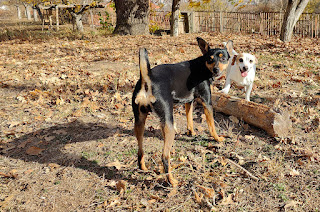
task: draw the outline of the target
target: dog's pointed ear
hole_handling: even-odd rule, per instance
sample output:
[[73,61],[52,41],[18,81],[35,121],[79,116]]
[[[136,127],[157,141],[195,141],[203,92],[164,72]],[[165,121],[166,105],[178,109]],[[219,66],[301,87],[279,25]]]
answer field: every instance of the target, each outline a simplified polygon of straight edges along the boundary
[[206,41],[199,37],[195,38],[197,39],[198,45],[201,50],[201,51],[203,54],[204,55],[209,51],[210,47],[208,43]]
[[233,55],[233,41],[231,40],[229,40],[225,45],[226,48],[228,53],[229,53],[230,56]]

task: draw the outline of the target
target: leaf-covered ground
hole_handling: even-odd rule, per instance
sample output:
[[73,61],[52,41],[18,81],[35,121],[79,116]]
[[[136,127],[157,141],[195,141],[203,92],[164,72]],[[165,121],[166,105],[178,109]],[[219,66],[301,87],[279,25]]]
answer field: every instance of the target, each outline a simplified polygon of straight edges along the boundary
[[[320,43],[318,39],[294,38],[292,42],[284,44],[275,38],[244,35],[204,34],[181,35],[178,39],[167,36],[95,36],[89,35],[78,37],[48,36],[33,38],[28,35],[22,39],[3,40],[0,45],[0,211],[195,211],[320,211],[320,129],[319,125],[320,109]],[[227,115],[215,113],[216,125],[219,133],[228,136],[224,143],[216,143],[209,135],[201,107],[197,107],[194,113],[196,136],[186,137],[186,120],[183,104],[175,107],[175,120],[178,132],[176,136],[172,158],[174,176],[180,181],[176,190],[167,184],[161,170],[162,138],[157,117],[151,114],[147,122],[144,145],[149,173],[137,169],[137,145],[133,132],[133,116],[131,106],[131,97],[134,85],[138,78],[138,48],[147,47],[151,64],[173,63],[195,58],[201,54],[195,39],[198,35],[203,38],[213,47],[221,46],[221,42],[233,39],[236,51],[253,53],[259,61],[252,101],[267,105],[277,110],[290,111],[293,127],[289,138],[272,138],[263,131]],[[244,98],[244,94],[240,89],[233,87],[230,94]],[[253,179],[235,164],[240,166],[260,180]],[[216,90],[222,87],[224,81],[215,82]]]

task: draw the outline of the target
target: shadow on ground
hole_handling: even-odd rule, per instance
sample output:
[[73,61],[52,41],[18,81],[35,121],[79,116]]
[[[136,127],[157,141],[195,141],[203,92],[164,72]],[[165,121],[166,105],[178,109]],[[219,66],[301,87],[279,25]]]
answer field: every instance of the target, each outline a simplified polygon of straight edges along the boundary
[[[77,154],[70,153],[66,153],[66,147],[71,148],[73,143],[90,141],[93,140],[106,139],[113,136],[117,133],[132,136],[134,136],[133,131],[124,128],[120,126],[114,125],[115,126],[98,123],[86,123],[78,121],[74,121],[66,124],[61,124],[29,133],[15,139],[9,143],[10,147],[2,151],[2,155],[11,158],[22,160],[26,162],[35,162],[44,164],[55,163],[63,166],[67,166],[79,168],[95,173],[99,176],[103,176],[108,179],[119,179],[123,178],[120,171],[119,171],[113,167],[100,166],[94,161],[89,160],[84,157],[81,157],[81,151]],[[154,137],[157,132],[150,132],[146,131],[145,136]],[[41,153],[37,154],[38,150]]]

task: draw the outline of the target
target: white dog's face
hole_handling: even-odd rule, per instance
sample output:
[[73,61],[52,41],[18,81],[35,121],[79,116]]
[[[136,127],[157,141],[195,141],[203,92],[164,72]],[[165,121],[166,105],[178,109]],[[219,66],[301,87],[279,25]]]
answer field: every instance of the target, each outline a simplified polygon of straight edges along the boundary
[[257,61],[256,57],[250,54],[246,53],[242,53],[238,55],[236,55],[235,63],[236,61],[236,63],[239,67],[241,74],[242,77],[246,77],[250,71],[251,70],[252,70],[257,63]]

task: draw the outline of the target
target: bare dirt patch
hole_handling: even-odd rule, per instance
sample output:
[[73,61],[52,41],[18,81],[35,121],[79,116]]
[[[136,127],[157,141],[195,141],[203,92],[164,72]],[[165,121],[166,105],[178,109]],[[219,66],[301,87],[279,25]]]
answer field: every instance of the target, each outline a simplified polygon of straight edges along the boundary
[[[36,40],[22,39],[7,40],[0,43],[0,149],[0,208],[4,211],[60,211],[117,210],[188,211],[192,210],[243,211],[318,211],[320,199],[319,131],[320,103],[320,42],[316,39],[295,39],[286,45],[276,39],[258,36],[239,36],[202,33],[202,34],[183,35],[178,38],[149,36],[90,36],[62,38],[44,37]],[[217,143],[210,138],[201,108],[195,110],[195,126],[198,136],[186,137],[186,120],[183,106],[177,105],[175,109],[175,119],[178,130],[172,156],[173,172],[180,183],[176,191],[168,185],[161,171],[162,138],[157,117],[151,115],[148,120],[145,135],[146,163],[150,171],[145,173],[137,168],[137,146],[133,131],[133,117],[131,107],[131,98],[133,87],[139,76],[138,65],[138,48],[147,47],[152,65],[177,62],[195,58],[201,54],[194,39],[200,35],[214,47],[221,46],[221,42],[232,39],[238,52],[252,52],[259,60],[256,82],[251,101],[265,104],[277,110],[286,110],[290,112],[293,123],[292,135],[285,139],[269,137],[265,132],[222,114],[215,113],[216,126],[220,134],[229,136],[224,143]],[[243,167],[260,180],[254,180],[229,160]],[[234,87],[230,94],[244,98],[243,92]],[[222,82],[215,82],[217,89],[223,86]]]

